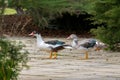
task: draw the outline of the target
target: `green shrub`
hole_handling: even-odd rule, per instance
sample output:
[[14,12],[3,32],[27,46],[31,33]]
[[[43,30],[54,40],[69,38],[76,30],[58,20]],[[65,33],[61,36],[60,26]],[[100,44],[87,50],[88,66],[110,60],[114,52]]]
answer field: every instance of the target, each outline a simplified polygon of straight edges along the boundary
[[108,44],[108,48],[111,50],[120,50],[120,26],[119,27],[120,23],[120,15],[119,17],[120,11],[120,0],[96,0],[94,4],[93,10],[94,16],[95,21],[96,19],[95,23],[104,23],[104,25],[103,25],[104,27],[102,27],[92,30],[93,32],[96,36],[96,37],[105,43]]
[[21,43],[11,42],[4,39],[0,39],[0,80],[17,80],[17,78],[19,74],[19,72],[24,68],[22,67],[27,67],[26,62],[27,64],[28,59],[27,55],[28,57],[28,52],[22,49],[23,47],[23,45]]
[[96,35],[96,38],[100,39],[100,40],[108,45],[108,49],[111,50],[116,51],[120,50],[119,46],[120,40],[120,35],[119,37],[120,33],[120,30],[116,28],[112,28],[114,27],[110,28],[100,27],[98,29],[94,29],[90,30]]

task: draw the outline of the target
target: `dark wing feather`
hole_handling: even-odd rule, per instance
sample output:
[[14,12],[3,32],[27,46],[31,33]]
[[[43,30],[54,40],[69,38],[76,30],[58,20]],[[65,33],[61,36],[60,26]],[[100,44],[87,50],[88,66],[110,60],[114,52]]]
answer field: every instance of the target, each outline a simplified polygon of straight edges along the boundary
[[79,45],[84,47],[86,48],[89,48],[89,44],[90,46],[89,42],[84,42],[86,43]]
[[55,45],[57,44],[62,45],[66,43],[58,40],[50,40],[52,41],[48,41],[44,43]]
[[96,40],[95,39],[91,39],[90,41],[89,39],[89,45],[90,43],[89,47],[94,47],[96,44]]
[[96,40],[92,39],[89,40],[89,41],[82,44],[80,45],[86,48],[90,48],[95,46],[96,42]]
[[59,50],[63,50],[65,48],[62,46],[57,46],[59,47],[52,48],[53,53],[54,52],[58,52]]

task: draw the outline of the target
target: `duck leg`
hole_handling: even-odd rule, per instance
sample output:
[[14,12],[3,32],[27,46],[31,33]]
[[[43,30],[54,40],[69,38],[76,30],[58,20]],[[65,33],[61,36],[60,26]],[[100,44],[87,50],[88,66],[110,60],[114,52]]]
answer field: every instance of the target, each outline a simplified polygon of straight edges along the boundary
[[58,58],[57,57],[57,52],[54,52],[54,59]]
[[85,55],[85,59],[88,59],[88,52],[86,52]]
[[84,58],[80,58],[81,60],[85,60],[88,59],[88,52],[86,50],[85,55],[85,57]]
[[95,50],[96,51],[100,51],[100,48],[97,47]]
[[51,50],[49,58],[52,59],[52,54],[53,52]]

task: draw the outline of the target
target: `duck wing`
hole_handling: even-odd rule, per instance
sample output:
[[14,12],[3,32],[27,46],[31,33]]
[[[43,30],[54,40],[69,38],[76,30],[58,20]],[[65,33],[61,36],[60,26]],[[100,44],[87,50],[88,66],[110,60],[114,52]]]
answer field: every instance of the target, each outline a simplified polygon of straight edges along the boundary
[[52,41],[48,41],[44,42],[47,44],[56,45],[61,45],[65,44],[65,42],[57,40],[50,40]]
[[96,40],[94,39],[88,39],[84,40],[78,45],[81,46],[85,48],[90,48],[95,46],[96,44]]
[[89,47],[94,47],[96,44],[96,40],[94,39],[90,39],[89,42]]
[[56,46],[52,47],[54,46],[49,46],[49,49],[50,47],[52,51],[56,51],[56,52],[60,50],[67,49],[73,49],[71,45],[59,45],[57,46]]
[[85,48],[89,48],[90,44],[89,42],[85,42],[85,43],[79,45]]

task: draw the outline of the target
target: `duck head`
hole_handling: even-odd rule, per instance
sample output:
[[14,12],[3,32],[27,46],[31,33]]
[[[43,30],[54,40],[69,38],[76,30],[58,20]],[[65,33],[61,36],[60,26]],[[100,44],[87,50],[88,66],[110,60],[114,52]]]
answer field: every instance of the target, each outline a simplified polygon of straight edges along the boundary
[[35,31],[34,31],[30,33],[29,36],[37,36],[39,34]]
[[73,41],[72,40],[71,45],[74,49],[75,48],[78,46],[78,39],[77,35],[73,34],[72,34],[68,37],[66,38],[68,39],[72,39]]
[[68,39],[78,39],[77,35],[76,34],[72,34],[68,37],[66,38]]
[[38,47],[40,43],[41,44],[43,42],[44,42],[41,36],[41,34],[40,34],[35,31],[32,32],[28,35],[31,36],[35,36],[37,39],[37,43]]

